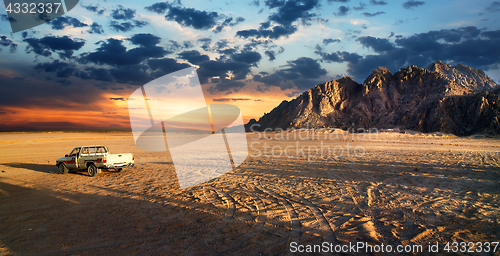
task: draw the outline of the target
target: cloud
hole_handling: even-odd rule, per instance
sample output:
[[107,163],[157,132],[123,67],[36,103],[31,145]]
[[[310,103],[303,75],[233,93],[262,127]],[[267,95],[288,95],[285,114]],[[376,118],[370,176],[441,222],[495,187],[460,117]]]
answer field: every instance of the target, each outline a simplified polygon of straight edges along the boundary
[[370,13],[366,12],[362,14],[366,17],[373,17],[378,15],[385,14],[385,12],[380,12]]
[[102,25],[99,24],[95,22],[93,22],[88,31],[88,33],[95,34],[103,34],[104,32]]
[[143,27],[147,25],[148,23],[144,21],[133,20],[131,23],[130,21],[124,22],[120,22],[122,23],[113,20],[112,22],[111,20],[110,27],[114,30],[120,32],[127,32],[131,30],[136,27]]
[[56,72],[56,76],[59,77],[63,78],[67,78],[73,74],[77,70],[73,64],[65,63],[67,62],[62,62],[58,60],[55,60],[52,62],[39,63],[33,68],[38,71],[52,72]]
[[414,9],[412,8],[417,7],[425,4],[425,2],[421,1],[411,0],[409,0],[407,1],[402,4],[403,8],[408,9]]
[[73,39],[67,36],[60,37],[54,36],[47,36],[40,39],[36,38],[27,38],[22,41],[29,43],[26,49],[27,54],[32,51],[39,55],[46,56],[50,56],[53,51],[59,51],[60,56],[64,58],[68,58],[72,56],[74,51],[82,48],[85,44],[85,40],[81,39]]
[[216,99],[213,99],[213,101],[220,102],[239,101],[249,101],[253,99],[245,98],[214,98]]
[[209,61],[210,60],[209,56],[201,54],[196,50],[192,50],[188,51],[184,51],[179,54],[179,57],[195,65],[197,65],[203,62]]
[[183,26],[187,27],[191,27],[198,30],[208,30],[213,28],[213,32],[217,33],[222,31],[224,27],[231,26],[235,26],[245,20],[242,16],[235,19],[212,11],[211,12],[207,11],[199,10],[192,8],[187,8],[180,6],[180,2],[173,4],[166,2],[161,2],[145,7],[146,10],[160,14],[165,14],[165,20],[174,21]]
[[357,11],[366,9],[366,4],[361,2],[360,2],[358,7],[353,7],[353,9]]
[[265,51],[265,53],[269,58],[270,61],[274,61],[276,59],[274,51],[270,50],[266,50],[268,51]]
[[217,33],[222,31],[224,27],[228,26],[232,27],[235,26],[240,23],[246,20],[242,17],[235,18],[237,19],[233,21],[233,19],[232,17],[228,17],[214,29],[214,33],[215,31]]
[[237,32],[236,35],[243,38],[255,37],[256,38],[263,38],[278,39],[281,37],[286,37],[296,32],[297,31],[297,27],[292,25],[293,26],[282,26],[278,25],[273,27],[270,29],[267,28],[267,26],[262,26],[258,29],[256,29],[242,30]]
[[5,36],[0,36],[0,45],[3,46],[7,47],[8,45],[10,48],[10,52],[12,53],[16,51],[18,45],[14,43],[13,42],[13,41],[9,39]]
[[17,22],[17,20],[16,19],[5,14],[1,14],[0,17],[0,18],[2,21]]
[[155,47],[155,45],[160,43],[161,39],[160,37],[147,33],[139,33],[141,34],[136,34],[132,36],[132,37],[128,39],[131,43],[135,45],[139,45],[145,47]]
[[336,2],[346,3],[350,1],[348,0],[328,0],[329,3]]
[[177,62],[177,60],[169,58],[164,58],[162,59],[152,59],[148,60],[148,64],[150,69],[158,72],[153,76],[155,77],[159,77],[165,74],[167,74],[186,68],[190,67],[191,65],[185,63],[181,63]]
[[380,1],[374,0],[370,0],[370,4],[373,5],[387,5],[387,2],[382,0]]
[[169,9],[171,5],[169,3],[165,2],[159,2],[149,6],[145,7],[145,9],[156,13],[158,14],[162,14],[166,12],[165,11]]
[[89,11],[96,13],[97,15],[101,15],[103,14],[105,10],[103,9],[99,9],[99,7],[97,6],[90,5],[88,6],[81,6],[83,7]]
[[451,63],[460,63],[482,69],[486,70],[500,68],[498,64],[500,61],[500,49],[497,47],[500,43],[500,30],[492,31],[483,31],[473,26],[454,29],[445,29],[416,34],[406,37],[399,36],[392,42],[385,38],[377,38],[368,36],[360,37],[357,40],[362,46],[372,48],[377,54],[362,56],[355,53],[341,52],[326,53],[319,50],[315,53],[321,56],[323,61],[334,62],[347,62],[349,74],[358,80],[366,78],[371,72],[379,66],[385,66],[393,71],[397,71],[401,67],[412,65],[416,65],[422,67],[426,67],[434,61],[439,60]]
[[[297,59],[288,61],[286,65],[281,69],[271,74],[264,73],[262,74],[254,75],[253,80],[262,83],[267,86],[276,86],[282,89],[282,90],[294,88],[301,89],[309,88],[311,85],[319,83],[319,78],[327,74],[327,71],[321,67],[317,60],[307,57],[301,57]],[[260,89],[264,90],[266,89],[262,88]]]
[[111,15],[112,18],[118,20],[132,20],[135,16],[136,11],[132,9],[128,8],[123,8],[123,6],[119,4],[117,8],[112,10]]
[[232,80],[223,79],[218,83],[214,86],[209,88],[208,90],[211,94],[215,94],[223,92],[231,92],[229,91],[237,92],[242,89],[245,85],[246,83],[240,81],[236,81]]
[[301,20],[303,24],[307,24],[316,14],[310,12],[310,10],[320,5],[318,0],[304,0],[294,1],[290,0],[286,1],[276,0],[267,0],[263,2],[271,9],[276,9],[276,12],[269,15],[267,20],[261,23],[258,29],[239,30],[236,35],[243,38],[263,38],[278,39],[281,37],[287,37],[290,35],[295,33],[298,29],[294,22]]
[[50,24],[52,28],[52,29],[61,30],[68,26],[71,26],[76,28],[79,27],[85,27],[89,25],[84,23],[83,23],[77,19],[72,17],[66,16],[61,16],[51,21]]
[[[159,38],[150,34],[137,34],[129,39],[132,43],[141,46],[129,50],[123,45],[123,41],[109,37],[106,41],[100,41],[100,46],[97,51],[83,54],[79,61],[83,63],[91,62],[99,65],[105,64],[113,66],[136,65],[149,58],[160,58],[169,53],[162,47],[155,45],[159,42]],[[151,40],[151,42],[146,42],[146,40]]]
[[328,39],[323,39],[323,44],[326,45],[330,44],[331,43],[340,43],[341,41],[340,39],[336,39],[326,38]]
[[[318,0],[302,0],[294,1],[290,0],[288,1],[275,1],[273,4],[269,5],[272,8],[277,8],[277,12],[274,13],[269,16],[268,20],[273,21],[283,26],[291,26],[293,22],[297,21],[299,19],[306,21],[315,15],[308,12],[315,7],[318,6],[319,2]],[[268,1],[265,2],[267,5]]]
[[245,52],[237,53],[232,55],[232,59],[237,62],[241,62],[254,65],[261,60],[261,54],[257,52],[251,51],[243,51]]
[[336,14],[335,12],[332,14],[339,16],[343,16],[347,15],[348,11],[349,11],[349,7],[345,6],[341,6],[338,8],[338,12]]
[[496,12],[500,11],[500,2],[496,1],[492,2],[489,6],[484,9],[489,12]]
[[365,36],[363,37],[359,37],[356,41],[360,42],[364,47],[371,48],[376,52],[385,52],[394,49],[394,45],[384,38],[377,38],[369,36]]
[[110,100],[115,101],[126,101],[125,98],[121,97],[115,97],[113,98],[109,98]]

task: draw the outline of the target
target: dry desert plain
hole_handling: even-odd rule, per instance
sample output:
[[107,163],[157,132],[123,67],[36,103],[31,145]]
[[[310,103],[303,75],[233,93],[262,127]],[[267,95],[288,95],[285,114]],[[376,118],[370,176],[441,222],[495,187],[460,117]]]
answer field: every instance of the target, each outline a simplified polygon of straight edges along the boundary
[[[381,131],[371,139],[337,130],[316,132],[321,138],[284,136],[280,132],[261,134],[248,133],[249,158],[234,170],[211,181],[180,190],[169,152],[148,152],[136,148],[131,133],[0,133],[0,255],[283,255],[327,242],[333,245],[347,245],[360,242],[375,246],[383,244],[392,246],[423,245],[423,255],[428,254],[428,245],[439,243],[439,253],[443,254],[445,244],[456,242],[481,242],[483,253],[456,252],[460,255],[500,255],[492,252],[494,245],[486,253],[486,242],[500,242],[500,139],[481,136],[461,138],[437,133],[427,134],[413,132]],[[92,179],[83,171],[61,175],[54,165],[56,159],[68,153],[75,146],[104,144],[113,152],[133,152],[137,165],[122,172],[104,172]],[[329,156],[306,151],[321,146],[337,150]],[[359,255],[384,255],[388,253],[366,253],[362,251],[338,254]],[[479,250],[479,246],[468,244],[466,250]]]

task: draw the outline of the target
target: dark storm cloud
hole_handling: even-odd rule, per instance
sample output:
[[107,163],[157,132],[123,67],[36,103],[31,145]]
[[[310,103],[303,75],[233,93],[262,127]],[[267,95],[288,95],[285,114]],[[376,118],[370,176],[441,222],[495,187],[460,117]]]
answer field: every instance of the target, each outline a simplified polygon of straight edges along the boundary
[[366,9],[366,4],[361,2],[360,2],[358,7],[355,6],[355,7],[352,8],[357,11]]
[[[13,41],[9,39],[5,36],[0,36],[0,44],[1,46],[10,47],[10,52],[12,53],[16,51],[18,45],[14,43],[13,42]],[[0,49],[1,51],[1,47]]]
[[131,41],[131,43],[135,45],[139,45],[145,47],[153,47],[161,41],[161,38],[151,34],[147,33],[139,33],[141,34],[137,34],[133,35],[130,39],[127,40]]
[[242,17],[239,17],[235,19],[234,21],[232,17],[228,17],[214,29],[215,30],[213,31],[217,33],[222,31],[224,27],[228,26],[232,27],[235,26],[240,23],[246,20]]
[[199,52],[195,50],[191,50],[189,51],[184,51],[179,54],[179,57],[195,65],[197,65],[203,62],[209,61],[210,60],[209,56],[202,54]]
[[319,6],[319,1],[317,0],[284,1],[276,0],[267,0],[263,3],[271,9],[276,9],[276,12],[272,13],[265,22],[261,22],[259,29],[251,29],[238,31],[236,35],[243,38],[264,38],[277,39],[281,37],[286,37],[296,32],[297,30],[297,26],[292,24],[300,19],[303,24],[307,24],[315,14],[310,12],[315,7]]
[[425,4],[425,2],[421,1],[411,0],[409,0],[407,1],[402,4],[403,8],[408,9],[412,9],[412,8],[420,6]]
[[[107,64],[113,66],[136,65],[149,58],[160,58],[169,53],[162,47],[154,45],[159,42],[159,38],[153,35],[147,34],[138,34],[127,40],[129,40],[136,44],[141,46],[128,50],[126,48],[121,40],[110,38],[105,41],[100,41],[100,47],[94,52],[83,54],[80,60],[82,63],[91,62],[97,64]],[[144,42],[145,38],[153,41],[152,43]]]
[[360,56],[354,53],[341,52],[327,53],[320,51],[315,52],[321,56],[323,61],[342,62],[348,62],[348,73],[360,82],[379,66],[385,66],[393,71],[397,71],[401,67],[412,65],[416,65],[422,67],[426,67],[434,61],[439,60],[456,64],[460,63],[487,70],[490,69],[498,69],[500,60],[500,48],[496,46],[500,45],[500,30],[492,31],[485,31],[481,32],[478,28],[471,26],[454,29],[445,29],[437,31],[431,31],[414,35],[407,37],[397,37],[393,43],[386,38],[364,37],[360,37],[356,40],[362,45],[372,49],[378,54],[372,55]]
[[67,36],[60,37],[54,36],[47,36],[40,39],[36,38],[27,38],[22,41],[28,43],[26,50],[28,53],[32,51],[39,55],[46,56],[50,56],[53,51],[59,51],[60,56],[68,58],[71,57],[74,51],[78,50],[84,46],[85,42],[83,39],[73,39]]
[[97,6],[90,5],[88,6],[81,6],[83,7],[89,11],[93,12],[99,15],[102,15],[104,13],[104,9],[99,9],[99,7]]
[[370,3],[372,5],[387,5],[387,2],[382,0],[380,1],[374,0],[370,0],[369,4]]
[[165,11],[169,9],[171,5],[169,3],[165,2],[159,2],[147,7],[144,8],[147,10],[154,12],[158,14],[162,14],[166,12]]
[[109,82],[113,81],[113,78],[109,70],[104,68],[87,67],[84,71],[79,72],[75,72],[75,76],[80,78],[81,79],[86,80],[91,79],[105,82]]
[[211,38],[202,38],[197,40],[198,42],[202,43],[201,48],[206,51],[210,51]]
[[51,21],[50,24],[52,28],[52,29],[61,30],[65,28],[66,27],[71,26],[76,28],[79,27],[85,27],[89,25],[84,23],[83,23],[79,20],[75,18],[67,16],[61,16]]
[[486,7],[486,11],[491,12],[496,12],[500,11],[500,2],[496,1],[493,2],[489,5],[491,6]]
[[373,17],[378,15],[385,14],[385,12],[380,12],[370,13],[366,12],[362,14],[366,17]]
[[277,39],[281,37],[286,37],[296,32],[297,31],[297,27],[292,25],[293,26],[280,26],[280,25],[272,27],[271,29],[265,28],[267,26],[261,26],[258,30],[256,29],[242,30],[237,32],[236,35],[245,38],[253,37],[258,38],[264,38]]
[[265,51],[265,53],[269,58],[270,61],[272,61],[276,59],[274,51],[270,50],[266,50],[268,51]]
[[149,67],[147,65],[137,64],[135,65],[130,65],[122,66],[110,69],[110,73],[113,77],[118,83],[127,83],[139,85],[144,84],[152,80],[150,76],[147,72]]
[[241,62],[254,65],[261,60],[261,54],[257,52],[251,51],[245,51],[243,52],[234,54],[233,56],[232,54],[232,59],[237,62]]
[[246,85],[245,84],[244,82],[231,80],[222,79],[221,81],[214,86],[209,88],[208,91],[212,94],[216,94],[222,92],[231,92],[229,91],[237,92]]
[[136,11],[132,9],[128,8],[122,8],[124,7],[120,5],[119,4],[117,8],[112,10],[111,15],[112,18],[118,20],[130,20],[134,18],[135,16]]
[[342,41],[340,39],[336,39],[326,38],[328,39],[323,39],[323,44],[326,45],[330,44],[331,43],[338,43]]
[[193,8],[186,8],[178,6],[175,6],[169,3],[163,2],[165,3],[156,3],[152,5],[144,8],[146,9],[160,14],[167,12],[164,19],[174,21],[184,26],[192,27],[196,29],[203,30],[207,30],[217,25],[219,18],[219,14],[216,12],[210,12],[197,10]]
[[343,16],[347,15],[348,11],[349,11],[349,7],[345,6],[341,6],[338,8],[338,12],[336,14],[335,12],[332,14],[339,16]]
[[165,74],[167,74],[186,68],[190,67],[190,65],[185,63],[178,63],[177,60],[169,58],[165,58],[161,59],[152,59],[148,60],[148,64],[150,69],[157,72],[155,76],[155,77],[159,77]]
[[218,77],[222,80],[230,80],[228,72],[231,71],[234,76],[231,80],[241,80],[246,78],[246,75],[250,73],[251,64],[246,63],[242,62],[238,62],[230,60],[222,60],[212,60],[204,62],[199,64],[200,67],[197,71],[200,78],[200,83],[207,83],[209,78]]
[[309,12],[312,9],[317,6],[318,6],[319,2],[318,0],[304,0],[294,1],[288,0],[290,1],[276,1],[269,6],[271,8],[277,8],[277,12],[270,15],[268,20],[273,21],[284,26],[291,26],[291,24],[299,19],[305,20],[309,19],[315,15]]
[[102,25],[99,24],[95,22],[93,22],[88,31],[89,33],[94,34],[103,34],[104,32]]
[[239,17],[235,19],[232,17],[228,17],[212,11],[212,12],[194,9],[195,8],[187,8],[180,6],[180,1],[176,3],[160,2],[144,8],[145,9],[158,14],[165,14],[165,20],[174,21],[183,26],[190,27],[200,30],[207,30],[212,29],[216,33],[221,32],[226,26],[234,26],[244,21],[244,17]]
[[[245,83],[241,80],[245,80],[247,75],[251,73],[251,66],[256,64],[261,59],[261,55],[257,52],[247,51],[237,52],[233,49],[230,54],[221,56],[222,57],[215,60],[210,60],[208,56],[200,53],[196,50],[184,51],[179,54],[179,58],[189,61],[191,63],[199,66],[197,71],[201,84],[214,83],[217,84],[208,91],[214,94],[224,91],[237,91],[243,87]],[[148,65],[152,66],[153,62]]]
[[0,17],[2,21],[16,22],[18,20],[14,19],[16,18],[10,17],[9,16],[5,14],[1,14]]
[[264,84],[268,86],[276,86],[281,88],[282,90],[294,88],[303,89],[311,87],[312,85],[320,82],[318,78],[327,74],[327,71],[321,67],[317,60],[312,59],[308,57],[301,57],[295,60],[288,61],[286,65],[281,69],[271,74],[262,74],[254,75],[253,80]]
[[110,26],[112,29],[118,32],[127,32],[131,30],[136,27],[143,27],[147,25],[148,23],[144,21],[140,21],[136,20],[132,21],[122,22],[121,23],[113,20],[112,22],[111,20]]
[[391,50],[394,48],[394,45],[386,39],[384,38],[377,38],[369,36],[365,36],[363,37],[359,37],[356,41],[360,42],[364,47],[371,48],[376,52],[383,52]]

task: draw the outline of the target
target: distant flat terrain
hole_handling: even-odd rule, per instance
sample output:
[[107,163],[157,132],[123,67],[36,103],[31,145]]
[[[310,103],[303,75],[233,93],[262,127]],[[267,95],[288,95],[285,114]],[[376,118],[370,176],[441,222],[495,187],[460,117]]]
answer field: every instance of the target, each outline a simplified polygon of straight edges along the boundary
[[[281,255],[289,253],[291,242],[309,246],[326,242],[343,245],[359,242],[394,245],[423,245],[426,251],[429,243],[439,242],[441,253],[446,242],[500,242],[500,139],[484,137],[462,138],[440,134],[426,134],[411,132],[384,131],[372,136],[335,130],[321,132],[248,134],[249,157],[239,168],[212,181],[183,190],[179,189],[173,164],[168,152],[147,152],[137,148],[130,133],[0,133],[0,254],[25,255],[128,255],[147,254],[180,255]],[[135,153],[136,166],[121,173],[104,172],[94,179],[82,171],[58,174],[54,160],[69,153],[74,146],[106,144],[112,153]]]

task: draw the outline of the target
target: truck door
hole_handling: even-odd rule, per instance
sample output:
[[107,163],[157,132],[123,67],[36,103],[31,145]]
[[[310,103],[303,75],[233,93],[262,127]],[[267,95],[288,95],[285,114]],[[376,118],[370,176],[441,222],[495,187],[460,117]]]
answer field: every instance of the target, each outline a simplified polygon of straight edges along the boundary
[[76,169],[77,167],[77,163],[79,156],[80,152],[80,148],[74,148],[68,156],[69,158],[70,156],[70,161],[65,161],[65,165],[66,165],[68,169]]
[[86,160],[88,160],[89,152],[89,148],[87,147],[83,147],[81,150],[80,156],[77,162],[79,170],[80,169],[85,169],[86,167]]

